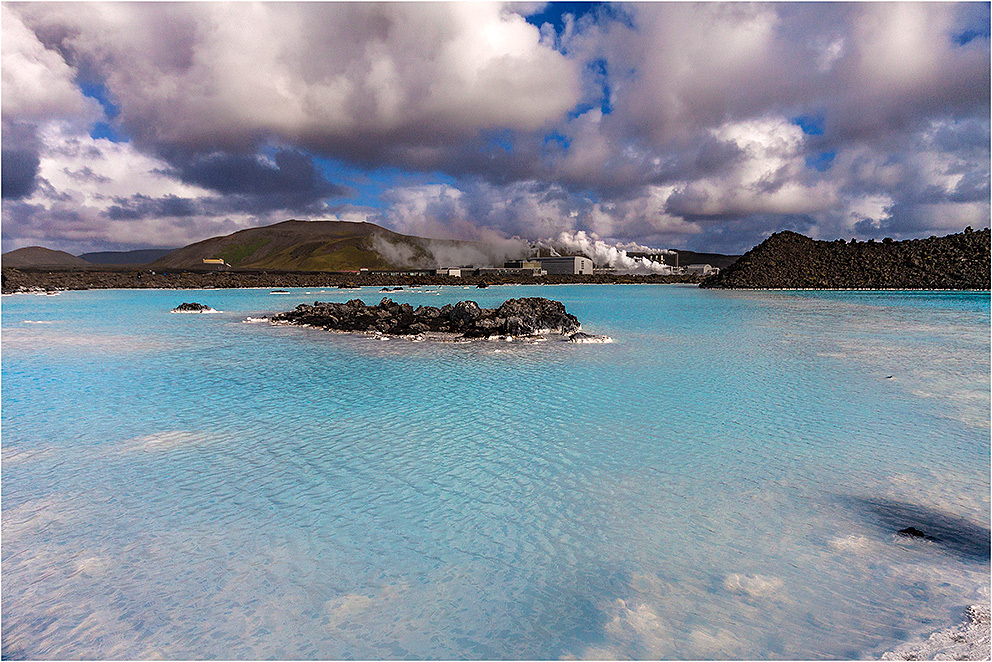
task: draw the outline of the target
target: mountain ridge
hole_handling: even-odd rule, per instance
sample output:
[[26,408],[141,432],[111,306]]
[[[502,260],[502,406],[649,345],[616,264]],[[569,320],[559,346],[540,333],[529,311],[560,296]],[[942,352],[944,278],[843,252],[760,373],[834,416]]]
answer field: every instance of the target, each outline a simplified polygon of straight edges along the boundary
[[472,242],[420,238],[397,233],[372,223],[340,221],[310,221],[292,219],[275,224],[241,230],[228,235],[214,237],[179,248],[148,264],[153,269],[203,268],[203,259],[223,259],[228,266],[239,268],[310,271],[341,271],[366,269],[388,269],[419,266],[424,268],[438,266],[432,248],[440,246],[453,249],[478,247]]

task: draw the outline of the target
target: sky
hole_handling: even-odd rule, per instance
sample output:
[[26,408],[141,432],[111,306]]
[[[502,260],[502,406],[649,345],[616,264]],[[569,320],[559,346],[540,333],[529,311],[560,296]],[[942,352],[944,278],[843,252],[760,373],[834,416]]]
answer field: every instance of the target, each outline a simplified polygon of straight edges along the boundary
[[421,3],[11,3],[1,4],[2,249],[39,245],[75,253],[173,246],[288,219],[369,221],[409,235],[475,240],[583,235],[606,243],[740,254],[781,229],[821,239],[915,238],[990,226],[990,12],[988,3]]

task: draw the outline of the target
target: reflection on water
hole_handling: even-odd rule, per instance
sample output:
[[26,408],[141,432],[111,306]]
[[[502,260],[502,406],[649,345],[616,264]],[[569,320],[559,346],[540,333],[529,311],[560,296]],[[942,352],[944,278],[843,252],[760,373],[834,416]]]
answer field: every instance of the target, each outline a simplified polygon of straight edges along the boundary
[[[899,641],[949,625],[966,604],[989,599],[988,295],[716,293],[678,287],[491,287],[483,292],[444,288],[431,305],[473,296],[486,307],[513,296],[554,295],[581,319],[585,329],[617,338],[611,345],[386,342],[307,329],[241,324],[241,320],[313,301],[313,292],[270,297],[268,291],[150,292],[71,292],[59,297],[7,297],[3,309],[3,655],[15,658],[839,658],[878,655]],[[198,300],[226,312],[204,317],[167,314],[182,300]],[[907,538],[896,531],[911,524],[937,540]],[[345,294],[376,302],[381,294],[368,288]],[[426,294],[393,293],[415,303]]]

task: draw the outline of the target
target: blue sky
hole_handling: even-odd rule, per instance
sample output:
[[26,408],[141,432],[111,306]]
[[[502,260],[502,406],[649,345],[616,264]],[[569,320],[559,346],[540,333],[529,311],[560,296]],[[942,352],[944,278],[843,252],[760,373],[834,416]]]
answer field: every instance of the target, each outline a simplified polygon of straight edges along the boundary
[[513,237],[535,240],[584,232],[608,242],[741,253],[777,230],[792,229],[821,239],[931,236],[989,225],[989,3],[623,4],[597,2],[533,4],[457,3],[3,4],[3,250],[38,244],[74,252],[179,245],[248,227],[294,218],[370,221],[404,233],[486,240]]

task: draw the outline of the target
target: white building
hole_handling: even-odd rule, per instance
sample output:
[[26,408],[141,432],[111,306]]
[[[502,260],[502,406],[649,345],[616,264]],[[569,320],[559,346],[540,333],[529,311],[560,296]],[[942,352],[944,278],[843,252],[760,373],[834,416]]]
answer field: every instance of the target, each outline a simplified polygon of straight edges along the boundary
[[685,273],[690,274],[697,274],[705,276],[714,275],[719,273],[719,269],[708,264],[692,264],[685,267]]
[[567,274],[571,275],[586,274],[593,275],[594,264],[592,260],[583,256],[566,256],[564,257],[544,257],[536,258],[540,263],[542,268],[550,275],[554,275]]

